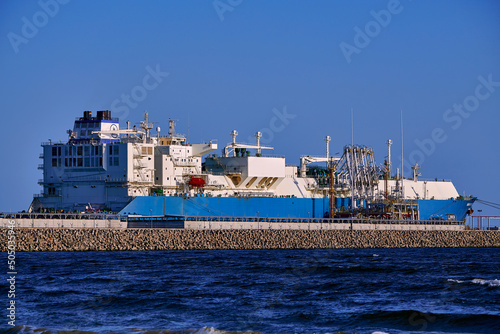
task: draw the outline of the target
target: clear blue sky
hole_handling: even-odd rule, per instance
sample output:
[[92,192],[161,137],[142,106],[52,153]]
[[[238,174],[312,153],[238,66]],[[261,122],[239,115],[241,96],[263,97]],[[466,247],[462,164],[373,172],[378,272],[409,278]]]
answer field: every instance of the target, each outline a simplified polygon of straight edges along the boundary
[[[386,154],[386,139],[393,139],[393,163],[399,166],[400,139],[399,112],[404,112],[405,160],[422,164],[422,177],[452,179],[458,190],[492,202],[500,202],[500,130],[500,3],[496,1],[346,1],[257,1],[253,0],[187,1],[60,1],[12,1],[0,2],[0,82],[3,137],[0,168],[0,211],[27,209],[34,193],[40,193],[41,171],[37,170],[42,141],[67,139],[66,131],[84,110],[111,109],[124,127],[126,119],[135,124],[142,119],[144,110],[166,131],[168,118],[178,119],[178,132],[188,134],[191,142],[218,138],[220,146],[230,141],[229,131],[237,129],[243,142],[258,130],[265,130],[267,143],[275,147],[275,153],[286,155],[288,164],[298,164],[301,154],[323,155],[325,134],[332,136],[331,152],[341,152],[344,145],[350,143],[350,108],[354,110],[354,142],[375,148],[377,163],[382,163]],[[496,214],[500,212],[476,205],[483,213]],[[277,115],[289,114],[283,123]],[[156,78],[148,73],[157,71]]]

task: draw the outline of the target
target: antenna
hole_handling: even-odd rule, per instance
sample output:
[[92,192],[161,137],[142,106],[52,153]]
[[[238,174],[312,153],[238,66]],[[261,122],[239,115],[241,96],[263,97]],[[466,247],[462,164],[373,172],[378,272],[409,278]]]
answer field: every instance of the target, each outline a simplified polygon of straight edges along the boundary
[[238,134],[239,133],[235,130],[233,130],[233,132],[232,130],[230,134],[232,137],[232,144],[236,144],[236,137]]
[[327,163],[327,167],[329,167],[329,154],[330,156],[329,149],[329,142],[331,141],[331,137],[330,136],[326,136],[324,140],[325,140],[326,144],[326,155]]
[[403,153],[403,114],[402,109],[400,113],[401,127],[401,192],[403,200],[404,198],[404,189],[403,178],[404,180],[403,171],[404,164]]
[[329,158],[329,142],[331,141],[331,137],[330,136],[326,136],[324,140],[325,140],[326,144],[326,158]]
[[256,131],[255,138],[256,136],[257,152],[258,156],[262,155],[261,154],[260,138],[262,137],[262,134],[259,130],[257,133]]
[[175,120],[169,119],[169,129],[168,134],[171,139],[175,133]]
[[390,139],[388,139],[386,143],[388,147],[388,155],[387,171],[390,178],[391,175],[391,169],[392,165],[391,158],[391,150],[392,140]]
[[420,175],[422,174],[417,171],[421,168],[418,164],[419,163],[415,163],[415,165],[411,167],[413,171],[413,179],[416,183],[418,176],[422,176]]
[[[351,209],[353,215],[354,213],[354,175],[350,175],[351,181]],[[351,106],[351,148],[353,155],[354,153],[353,134],[353,110]],[[354,163],[351,159],[352,169],[351,167],[351,172],[355,171],[354,170]]]
[[[239,133],[235,130],[232,130],[230,134],[231,134],[232,138],[232,146],[235,147],[236,145],[236,137],[238,134]],[[233,152],[233,157],[236,157],[236,149],[234,149]]]
[[353,146],[353,110],[351,107],[351,146]]
[[153,128],[153,124],[151,123],[149,123],[149,116],[147,111],[145,111],[144,116],[144,120],[140,123],[142,130],[143,128],[146,132],[146,140],[149,140],[149,130]]

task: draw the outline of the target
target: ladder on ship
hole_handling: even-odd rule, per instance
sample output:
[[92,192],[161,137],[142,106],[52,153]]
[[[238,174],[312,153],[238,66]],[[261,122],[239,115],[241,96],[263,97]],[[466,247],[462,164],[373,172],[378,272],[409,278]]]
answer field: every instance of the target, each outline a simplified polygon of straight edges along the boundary
[[[142,152],[143,147],[134,142],[133,147],[134,148],[133,155],[133,162],[134,176],[138,175],[140,181],[133,181],[133,183],[137,183],[144,186],[152,182],[154,178],[153,175],[149,181],[145,173],[147,167],[142,164],[142,159],[148,155]],[[143,187],[138,187],[138,189],[142,195],[146,196],[148,195],[147,188]]]

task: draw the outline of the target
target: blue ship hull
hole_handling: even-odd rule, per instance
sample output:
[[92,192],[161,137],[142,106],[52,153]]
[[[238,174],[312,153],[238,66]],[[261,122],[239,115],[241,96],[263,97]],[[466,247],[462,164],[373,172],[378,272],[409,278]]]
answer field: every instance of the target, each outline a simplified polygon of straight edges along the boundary
[[468,212],[472,207],[474,200],[418,200],[418,204],[420,217],[421,220],[436,219],[448,219],[449,215],[455,215],[454,219],[459,220],[464,220],[467,216]]
[[[323,218],[327,215],[329,208],[329,198],[277,198],[255,197],[205,197],[201,196],[188,198],[182,197],[154,197],[136,197],[125,207],[120,211],[120,215],[165,216],[228,216],[249,217],[312,218]],[[448,219],[449,215],[454,215],[456,220],[464,220],[474,200],[418,200],[420,220],[437,219]],[[335,202],[337,207],[350,208],[350,198],[337,198]]]

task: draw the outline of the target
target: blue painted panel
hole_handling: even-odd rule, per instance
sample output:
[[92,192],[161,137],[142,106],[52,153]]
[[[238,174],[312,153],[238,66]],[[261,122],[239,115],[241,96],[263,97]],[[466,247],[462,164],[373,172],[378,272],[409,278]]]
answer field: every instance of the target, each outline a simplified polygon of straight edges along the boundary
[[425,220],[436,217],[440,218],[447,219],[447,214],[454,214],[457,220],[462,220],[466,218],[467,212],[471,206],[468,206],[469,202],[472,206],[473,200],[419,200],[418,202],[420,217],[421,220]]
[[128,204],[119,214],[154,215],[152,216],[165,215],[213,216],[281,217],[314,218],[322,218],[328,209],[328,199],[286,198],[261,198],[257,197],[249,198],[223,197],[193,197],[189,198],[177,197],[137,197]]
[[140,196],[135,198],[126,206],[120,212],[120,214],[127,215],[142,215],[147,216],[151,215],[155,216],[172,215],[182,215],[182,198],[178,197],[160,197],[154,196],[150,197],[146,196]]
[[300,217],[304,218],[311,217],[323,217],[323,204],[321,199],[317,199],[317,203],[311,199],[285,198],[261,198],[257,197],[249,198],[223,197],[193,197],[184,200],[184,211],[185,215],[226,216],[267,217]]
[[[134,198],[119,214],[134,214],[148,216],[178,215],[197,216],[230,216],[253,217],[267,217],[324,218],[329,208],[329,198],[275,198],[253,197],[247,198],[225,197],[192,197],[188,198],[178,197],[166,197],[158,196],[144,197]],[[464,219],[469,208],[468,204],[474,201],[456,200],[418,200],[420,219],[425,220],[435,217],[447,219],[447,214],[454,214],[459,221]],[[351,202],[351,198],[335,198],[337,209],[343,206],[349,210]]]

